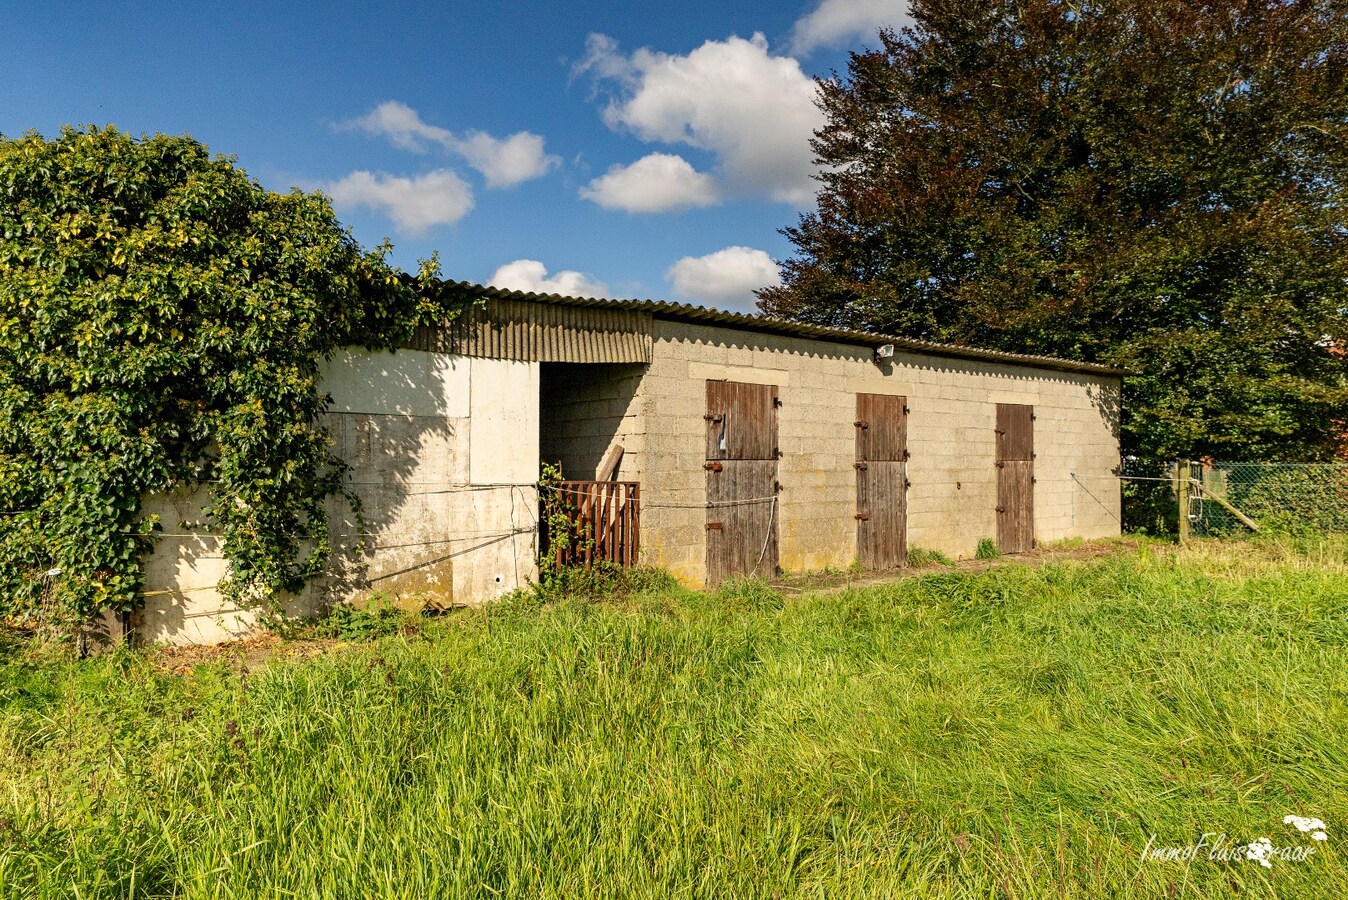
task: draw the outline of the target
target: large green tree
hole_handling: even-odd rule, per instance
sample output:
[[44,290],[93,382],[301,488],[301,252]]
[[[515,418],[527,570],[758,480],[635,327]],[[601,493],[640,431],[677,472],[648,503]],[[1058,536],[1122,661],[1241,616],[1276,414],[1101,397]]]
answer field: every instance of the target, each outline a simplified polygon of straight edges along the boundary
[[316,380],[320,359],[342,345],[390,348],[416,324],[445,313],[440,302],[385,263],[385,249],[365,253],[340,225],[322,195],[266,191],[231,162],[188,137],[132,137],[113,129],[67,130],[57,139],[0,137],[0,616],[28,617],[43,603],[69,615],[134,606],[141,583],[140,555],[153,546],[159,525],[141,512],[143,497],[179,486],[209,486],[210,518],[224,538],[232,591],[253,598],[299,588],[329,555],[325,498],[343,490],[343,463],[333,457],[322,416],[327,401]]
[[846,75],[819,83],[827,123],[813,142],[822,171],[818,208],[786,231],[799,253],[782,265],[784,284],[760,293],[760,306],[770,314],[930,339],[1112,363],[1126,368],[1124,448],[1150,458],[1210,454],[1225,457],[1315,458],[1330,452],[1348,409],[1343,346],[1348,277],[1344,190],[1348,164],[1348,5],[1341,0],[913,0],[913,28],[881,34],[878,48],[853,54]]

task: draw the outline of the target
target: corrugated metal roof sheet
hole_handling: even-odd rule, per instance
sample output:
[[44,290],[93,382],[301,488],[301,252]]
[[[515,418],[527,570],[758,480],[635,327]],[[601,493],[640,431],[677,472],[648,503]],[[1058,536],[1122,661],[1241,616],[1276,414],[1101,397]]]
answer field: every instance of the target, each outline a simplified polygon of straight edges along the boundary
[[[458,293],[483,303],[475,314],[461,318],[460,323],[473,322],[483,331],[456,350],[445,344],[443,336],[436,347],[420,347],[470,355],[491,355],[528,352],[519,348],[526,345],[541,348],[533,352],[556,355],[538,356],[507,355],[502,358],[548,361],[648,362],[650,358],[650,317],[763,333],[809,338],[870,347],[892,344],[899,349],[927,355],[993,361],[1073,372],[1120,376],[1122,370],[1109,366],[1039,355],[1014,353],[926,341],[884,334],[835,328],[665,301],[586,298],[513,291],[465,282],[446,282],[446,293]],[[604,332],[601,319],[590,314],[574,316],[578,328],[592,330],[582,349],[564,344],[565,316],[556,310],[580,310],[637,313],[646,315],[644,358],[604,358],[601,347],[608,346],[616,357],[631,353],[631,331],[623,338],[622,327],[633,327],[612,319],[612,329]],[[520,322],[530,320],[554,323],[541,329],[541,334],[526,338],[518,331],[505,338],[490,330],[522,329]],[[508,311],[510,326],[503,329],[489,324],[492,308]],[[578,359],[566,353],[591,354],[591,359]],[[452,325],[442,336],[463,327]],[[507,301],[508,306],[492,306]]]
[[470,307],[447,327],[419,329],[409,348],[481,357],[525,361],[593,363],[650,363],[652,350],[652,313],[641,310],[539,302],[533,299],[483,296],[483,302]]

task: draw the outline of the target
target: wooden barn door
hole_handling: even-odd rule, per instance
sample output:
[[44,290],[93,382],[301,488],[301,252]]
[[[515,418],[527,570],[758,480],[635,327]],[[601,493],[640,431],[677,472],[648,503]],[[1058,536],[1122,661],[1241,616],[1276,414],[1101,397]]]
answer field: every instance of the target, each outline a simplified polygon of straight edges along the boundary
[[707,380],[706,448],[707,522],[707,584],[715,584],[731,577],[757,574],[768,578],[776,574],[778,563],[778,414],[778,392],[776,386]]
[[996,408],[996,463],[998,470],[997,542],[1002,553],[1021,553],[1029,551],[1035,547],[1034,534],[1033,486],[1035,481],[1033,472],[1034,450],[1033,430],[1034,416],[1032,405],[998,404]]
[[907,565],[906,525],[906,463],[907,457],[906,397],[858,394],[856,401],[856,431],[857,535],[858,561],[864,569],[887,569]]

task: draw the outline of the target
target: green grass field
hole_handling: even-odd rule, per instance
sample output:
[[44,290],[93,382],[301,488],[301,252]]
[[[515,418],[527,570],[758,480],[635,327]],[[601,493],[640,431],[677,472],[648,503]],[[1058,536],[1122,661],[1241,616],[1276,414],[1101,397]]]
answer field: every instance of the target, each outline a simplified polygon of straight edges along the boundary
[[[73,662],[43,648],[12,644],[0,654],[0,896],[9,897],[1157,897],[1348,897],[1348,540],[1334,542],[1146,545],[1103,558],[1030,567],[1003,560],[983,574],[947,570],[882,587],[784,601],[768,587],[750,582],[709,596],[658,586],[619,600],[516,601],[445,617],[405,633],[290,655],[283,644],[268,661],[206,663],[176,675],[155,651]],[[1288,813],[1324,819],[1328,836],[1306,860],[1245,861],[1143,859],[1145,848],[1185,847],[1210,831],[1232,846],[1267,836],[1274,846],[1312,846],[1311,838],[1282,823]]]

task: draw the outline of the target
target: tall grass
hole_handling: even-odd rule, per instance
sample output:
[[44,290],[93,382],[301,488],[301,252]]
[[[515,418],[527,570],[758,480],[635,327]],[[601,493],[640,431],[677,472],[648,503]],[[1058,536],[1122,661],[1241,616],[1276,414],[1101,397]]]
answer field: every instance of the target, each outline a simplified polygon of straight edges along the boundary
[[[619,603],[523,599],[302,661],[280,657],[251,671],[216,663],[182,677],[165,673],[153,654],[119,653],[103,660],[34,662],[22,647],[5,649],[0,666],[0,895],[7,897],[1047,897],[1348,896],[1348,870],[1338,845],[1348,832],[1348,542],[1147,548],[1092,562],[998,566],[983,574],[943,572],[883,587],[785,602],[768,585],[748,581],[707,596],[656,585]],[[1276,845],[1307,842],[1281,821],[1290,812],[1325,819],[1331,838],[1306,862],[1143,862],[1146,844],[1186,845],[1206,832],[1225,832],[1231,844],[1268,836]]]

